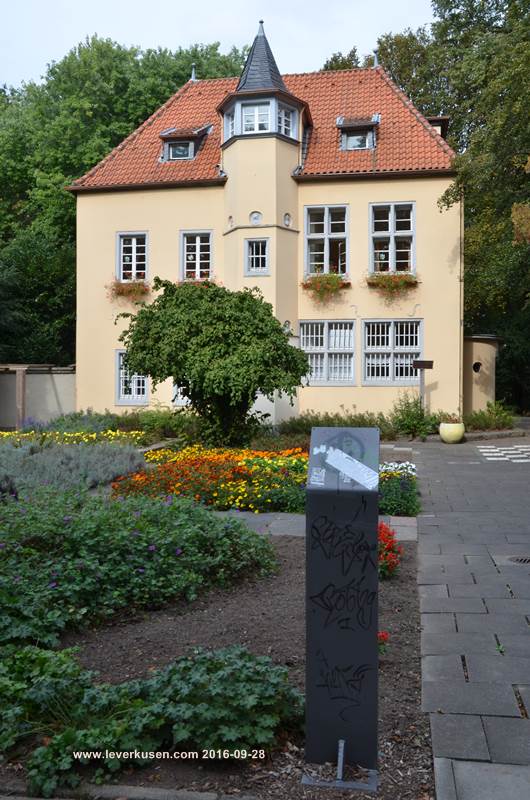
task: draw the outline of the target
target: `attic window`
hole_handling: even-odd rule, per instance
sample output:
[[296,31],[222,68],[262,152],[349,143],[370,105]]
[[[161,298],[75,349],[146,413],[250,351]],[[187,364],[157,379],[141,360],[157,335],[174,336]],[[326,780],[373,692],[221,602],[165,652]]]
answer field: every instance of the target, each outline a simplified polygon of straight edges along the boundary
[[342,136],[342,150],[348,150],[367,149],[373,147],[374,138],[372,129],[359,129],[352,131],[343,131]]
[[184,160],[193,159],[194,151],[193,141],[178,141],[176,142],[168,142],[167,147],[167,161]]

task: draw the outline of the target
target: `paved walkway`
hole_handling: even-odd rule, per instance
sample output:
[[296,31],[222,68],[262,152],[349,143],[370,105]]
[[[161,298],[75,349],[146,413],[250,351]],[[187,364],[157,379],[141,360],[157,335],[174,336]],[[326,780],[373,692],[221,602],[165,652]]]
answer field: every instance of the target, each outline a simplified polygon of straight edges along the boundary
[[[524,800],[530,796],[530,464],[524,459],[495,461],[474,443],[451,446],[430,442],[414,447],[419,470],[423,512],[418,519],[419,587],[422,617],[422,647],[423,709],[430,714],[435,770],[437,800]],[[495,441],[500,448],[528,444],[528,439]],[[513,562],[518,556],[524,563]]]

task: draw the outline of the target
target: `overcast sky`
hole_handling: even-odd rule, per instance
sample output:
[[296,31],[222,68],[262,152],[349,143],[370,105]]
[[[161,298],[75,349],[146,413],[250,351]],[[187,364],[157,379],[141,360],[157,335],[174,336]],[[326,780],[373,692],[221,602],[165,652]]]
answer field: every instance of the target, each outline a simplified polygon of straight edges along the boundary
[[39,80],[49,62],[59,60],[75,45],[86,37],[95,33],[126,45],[137,45],[144,49],[161,46],[174,49],[192,44],[220,41],[223,53],[234,44],[239,47],[254,40],[259,18],[265,19],[265,29],[280,69],[283,73],[319,70],[331,52],[347,51],[355,44],[361,55],[372,51],[378,35],[391,31],[398,32],[407,27],[415,28],[432,20],[430,0],[407,0],[403,3],[392,0],[380,0],[376,3],[364,0],[219,0],[68,0],[0,0],[0,84],[18,86],[22,81]]

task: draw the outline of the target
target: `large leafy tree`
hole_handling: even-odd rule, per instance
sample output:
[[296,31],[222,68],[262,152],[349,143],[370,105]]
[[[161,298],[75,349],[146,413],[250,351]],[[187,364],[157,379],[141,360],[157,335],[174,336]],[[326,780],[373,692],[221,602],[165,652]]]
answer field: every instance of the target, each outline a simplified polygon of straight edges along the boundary
[[233,445],[245,443],[252,428],[250,411],[259,393],[269,397],[278,392],[293,396],[308,368],[307,356],[299,349],[289,344],[289,335],[275,317],[271,305],[265,302],[257,289],[233,292],[208,282],[176,284],[155,278],[154,289],[162,291],[151,304],[142,307],[130,320],[128,328],[121,336],[126,348],[127,365],[132,372],[149,375],[155,385],[171,377],[200,417],[203,438],[217,444]]
[[467,333],[496,333],[502,341],[498,372],[498,394],[522,408],[530,408],[530,249],[529,244],[530,212],[528,182],[525,166],[530,152],[530,134],[527,109],[530,105],[530,48],[530,19],[527,0],[432,0],[435,17],[433,26],[381,36],[378,41],[379,60],[395,81],[425,115],[448,114],[451,118],[449,141],[458,153],[455,163],[457,174],[454,184],[441,200],[441,205],[448,205],[465,196],[465,319]]
[[[0,360],[41,361],[63,364],[74,361],[75,243],[75,200],[64,190],[66,186],[94,165],[190,78],[192,61],[200,78],[238,75],[246,53],[233,48],[228,54],[221,54],[218,43],[171,51],[163,49],[143,51],[118,45],[110,40],[92,37],[76,47],[60,61],[49,66],[41,84],[29,83],[17,90],[0,88],[0,328],[8,332],[0,337]],[[54,286],[59,262],[62,281]],[[43,335],[36,347],[36,329]],[[14,319],[22,325],[15,331]]]

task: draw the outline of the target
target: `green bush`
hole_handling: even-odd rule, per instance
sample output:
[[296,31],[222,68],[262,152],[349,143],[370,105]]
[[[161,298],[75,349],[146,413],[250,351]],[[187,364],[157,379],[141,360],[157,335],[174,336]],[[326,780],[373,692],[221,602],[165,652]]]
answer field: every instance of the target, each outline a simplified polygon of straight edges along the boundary
[[409,477],[391,477],[380,482],[379,487],[379,512],[382,515],[401,516],[416,516],[421,509],[416,484],[415,478]]
[[192,599],[211,586],[223,587],[251,574],[261,575],[271,572],[275,565],[272,548],[268,541],[233,518],[220,518],[189,500],[168,498],[164,501],[142,497],[114,501],[73,492],[63,494],[47,489],[32,493],[31,499],[9,500],[0,505],[0,643],[23,642],[54,645],[60,632],[66,627],[109,617],[121,609],[159,607],[171,600]]
[[391,420],[382,413],[358,413],[346,411],[342,405],[340,412],[318,412],[308,411],[279,423],[277,427],[278,433],[285,436],[302,435],[309,436],[313,427],[376,427],[380,429],[381,440],[392,440],[396,438],[396,430]]
[[79,486],[91,488],[108,483],[119,476],[134,472],[145,467],[145,459],[134,446],[102,442],[70,445],[41,441],[19,443],[7,441],[0,441],[0,475],[8,475],[14,482],[17,489],[25,488],[29,489],[44,485],[52,486],[62,490]]
[[414,437],[424,438],[427,435],[436,431],[436,423],[434,417],[426,412],[422,405],[420,398],[414,395],[405,393],[399,396],[393,407],[390,417],[394,428],[398,434]]
[[464,416],[464,423],[467,431],[498,429],[511,429],[514,425],[513,413],[504,406],[502,402],[497,401],[493,403],[489,402],[486,410],[472,412]]
[[[181,659],[154,673],[149,678],[113,685],[92,683],[92,675],[79,667],[70,651],[55,653],[27,647],[17,652],[13,647],[4,649],[0,669],[0,697],[4,713],[0,729],[0,745],[5,750],[36,732],[51,737],[46,746],[37,747],[28,761],[29,790],[49,798],[59,786],[74,787],[80,782],[82,766],[98,764],[98,777],[132,764],[142,765],[154,760],[150,752],[163,749],[233,750],[268,750],[275,745],[278,733],[301,726],[303,704],[300,693],[288,685],[286,668],[274,666],[269,658],[254,656],[240,646],[212,652],[198,651],[192,656]],[[92,761],[73,757],[76,751],[106,751],[139,751],[140,758]]]

